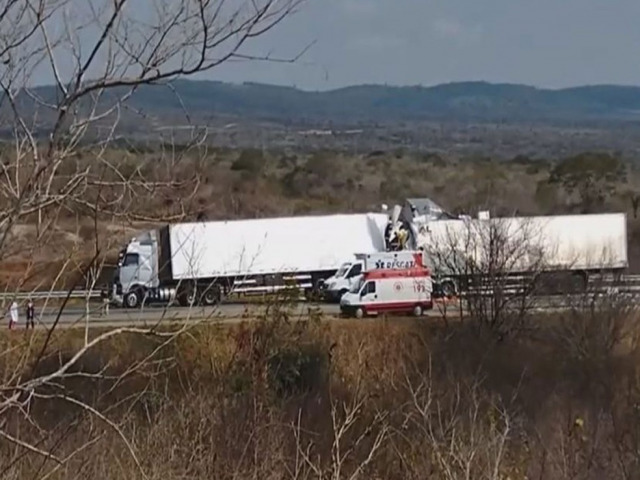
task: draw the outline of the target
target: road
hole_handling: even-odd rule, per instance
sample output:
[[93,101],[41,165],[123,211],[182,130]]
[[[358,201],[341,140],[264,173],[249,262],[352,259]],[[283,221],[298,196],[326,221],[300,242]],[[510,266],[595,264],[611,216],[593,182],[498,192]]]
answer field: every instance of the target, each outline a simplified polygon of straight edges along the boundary
[[[170,322],[190,320],[215,320],[227,323],[238,323],[246,319],[255,319],[264,314],[267,307],[259,304],[243,303],[230,303],[221,305],[217,307],[179,307],[175,306],[168,308],[149,306],[141,310],[132,310],[110,307],[108,314],[101,311],[101,303],[90,303],[88,317],[90,325],[107,327],[128,325],[145,326],[152,326],[161,322]],[[58,308],[36,309],[38,323],[43,327],[51,326],[60,314],[59,325],[66,327],[86,325],[87,312],[84,306],[67,306],[61,313]],[[332,304],[312,304],[300,302],[287,307],[294,317],[307,317],[310,311],[316,311],[329,318],[339,316],[339,306]],[[540,297],[536,299],[535,308],[542,311],[559,310],[565,309],[578,304],[579,298],[565,295],[553,297]],[[433,310],[425,312],[426,317],[438,317],[442,316],[444,309],[442,305],[436,305]],[[446,308],[448,316],[456,316],[459,306],[458,302],[450,302]],[[24,316],[21,314],[20,323],[24,326]]]
[[[232,323],[236,323],[248,318],[255,318],[265,313],[265,307],[258,305],[237,304],[225,304],[218,307],[173,307],[169,308],[155,307],[149,307],[142,310],[132,310],[110,307],[108,313],[102,312],[99,304],[91,304],[88,316],[90,324],[94,326],[120,326],[125,325],[150,326],[162,322],[213,319]],[[61,312],[56,308],[51,308],[36,313],[41,326],[51,326],[60,313],[59,324],[63,326],[78,326],[86,324],[87,314],[85,307],[69,306]],[[307,315],[310,308],[316,308],[324,314],[330,316],[339,315],[339,309],[337,305],[321,305],[317,307],[307,304],[301,303],[291,307],[292,315]],[[22,324],[25,318],[20,318]]]
[[[125,326],[123,325],[151,326],[160,322],[164,323],[189,320],[215,320],[227,323],[238,323],[246,319],[254,319],[265,313],[266,306],[251,304],[233,303],[220,305],[219,307],[173,307],[169,308],[149,307],[142,310],[132,310],[110,307],[108,315],[101,311],[99,304],[90,304],[89,323],[93,326],[100,327]],[[61,312],[56,308],[49,308],[43,311],[36,310],[39,325],[47,327],[52,325],[60,313],[59,324],[64,327],[81,326],[85,325],[87,314],[84,307],[69,306]],[[295,317],[303,317],[309,315],[310,310],[318,312],[327,317],[336,317],[340,315],[339,305],[298,303],[289,307],[288,311]],[[425,316],[440,316],[441,312],[437,309],[425,312]],[[24,327],[24,317],[20,316],[20,324]]]

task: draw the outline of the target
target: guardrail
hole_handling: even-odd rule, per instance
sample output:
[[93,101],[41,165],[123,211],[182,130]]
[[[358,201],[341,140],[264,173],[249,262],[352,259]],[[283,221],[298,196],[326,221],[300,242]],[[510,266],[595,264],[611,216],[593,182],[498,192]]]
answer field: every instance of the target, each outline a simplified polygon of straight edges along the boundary
[[87,298],[92,299],[99,298],[101,294],[100,290],[74,290],[70,295],[68,290],[64,291],[43,291],[21,292],[0,292],[0,300],[19,299],[19,300],[30,299],[63,299],[68,297],[71,298]]
[[[96,299],[101,297],[101,290],[87,290],[75,289],[70,296],[68,290],[37,291],[25,292],[0,292],[0,300],[6,301],[12,299],[24,300],[29,299],[63,299],[68,297],[75,299]],[[640,274],[632,274],[628,275],[623,275],[618,279],[611,277],[594,278],[590,283],[592,287],[599,287],[595,291],[634,294],[640,294]],[[515,293],[518,289],[517,278],[503,285],[502,291],[505,293]],[[491,288],[487,287],[474,289],[470,289],[470,292],[477,294],[481,292],[487,294],[491,293]]]
[[[593,293],[610,293],[636,295],[640,295],[640,275],[635,274],[631,275],[623,275],[617,278],[610,275],[594,276],[590,277],[587,290]],[[510,277],[497,281],[493,286],[489,283],[482,285],[475,286],[471,285],[466,288],[461,296],[478,295],[491,295],[495,288],[499,287],[500,291],[504,294],[523,294],[523,288],[532,286],[528,282],[521,277]],[[530,293],[534,296],[538,295],[543,296],[553,296],[572,295],[571,291],[559,292],[546,292],[543,288],[535,292]]]

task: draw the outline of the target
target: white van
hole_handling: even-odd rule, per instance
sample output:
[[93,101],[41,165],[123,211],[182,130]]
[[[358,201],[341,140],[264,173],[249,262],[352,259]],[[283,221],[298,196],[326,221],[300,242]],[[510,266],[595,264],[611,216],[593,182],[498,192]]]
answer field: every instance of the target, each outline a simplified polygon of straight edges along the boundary
[[374,270],[363,274],[359,283],[341,297],[340,304],[341,312],[346,315],[361,318],[366,315],[376,315],[380,313],[411,313],[416,316],[422,315],[424,311],[433,308],[432,296],[433,286],[429,270],[424,268],[415,268],[400,270]]
[[322,286],[323,294],[325,300],[338,302],[345,293],[353,289],[355,285],[359,285],[361,280],[361,275],[365,272],[375,270],[397,270],[424,267],[424,260],[423,253],[419,251],[399,251],[397,252],[378,252],[370,254],[355,254],[355,262],[345,262],[336,273],[325,281]]

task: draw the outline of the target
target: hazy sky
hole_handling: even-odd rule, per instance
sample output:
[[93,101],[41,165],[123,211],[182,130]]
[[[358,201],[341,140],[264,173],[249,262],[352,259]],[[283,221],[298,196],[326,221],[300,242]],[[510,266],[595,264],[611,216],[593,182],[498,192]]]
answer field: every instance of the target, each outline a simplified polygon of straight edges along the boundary
[[399,85],[429,85],[451,81],[474,80],[522,83],[545,87],[560,87],[599,83],[640,85],[640,0],[308,0],[302,10],[264,38],[250,50],[256,54],[271,51],[274,55],[291,56],[311,42],[317,42],[297,64],[236,63],[208,73],[204,78],[238,82],[253,81],[296,86],[307,89],[324,89],[363,83],[383,83]]

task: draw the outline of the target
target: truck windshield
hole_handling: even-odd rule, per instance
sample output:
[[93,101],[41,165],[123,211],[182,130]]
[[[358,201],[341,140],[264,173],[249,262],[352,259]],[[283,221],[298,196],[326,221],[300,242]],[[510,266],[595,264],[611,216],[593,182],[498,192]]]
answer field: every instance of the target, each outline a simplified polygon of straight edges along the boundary
[[348,270],[351,265],[352,264],[348,262],[343,264],[342,265],[338,270],[335,275],[337,277],[341,277],[345,276]]
[[347,278],[351,278],[360,275],[362,272],[362,264],[358,263],[353,265],[347,276]]
[[352,293],[358,293],[360,290],[362,286],[363,282],[363,277],[360,277],[351,287],[349,291]]

